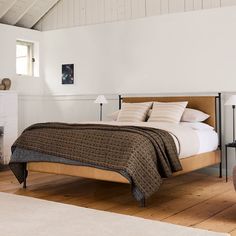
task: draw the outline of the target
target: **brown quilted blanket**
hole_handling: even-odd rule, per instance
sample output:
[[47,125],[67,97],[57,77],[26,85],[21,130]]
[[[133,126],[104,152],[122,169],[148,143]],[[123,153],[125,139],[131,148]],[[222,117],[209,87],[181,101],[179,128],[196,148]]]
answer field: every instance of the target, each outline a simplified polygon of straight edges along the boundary
[[[40,123],[31,126],[25,130],[12,146],[12,154],[18,148],[26,150],[30,150],[41,153],[43,155],[45,154],[76,161],[80,164],[119,172],[129,179],[134,189],[136,189],[136,194],[133,192],[138,201],[143,197],[147,198],[159,189],[162,182],[162,178],[169,177],[174,172],[181,170],[181,166],[174,141],[170,134],[166,131],[152,128],[129,126],[118,126],[95,124],[77,124],[55,123]],[[10,167],[17,177],[16,160],[10,162]]]

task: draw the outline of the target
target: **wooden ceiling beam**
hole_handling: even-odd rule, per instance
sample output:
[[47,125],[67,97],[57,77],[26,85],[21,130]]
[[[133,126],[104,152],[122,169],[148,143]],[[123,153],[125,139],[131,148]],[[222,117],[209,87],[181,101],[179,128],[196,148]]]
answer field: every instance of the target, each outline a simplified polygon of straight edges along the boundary
[[18,0],[9,0],[7,1],[5,2],[7,3],[4,3],[3,7],[0,8],[0,18],[2,18],[12,7],[17,1]]
[[16,24],[29,10],[35,5],[37,1],[41,1],[39,0],[34,0],[30,3],[32,4],[29,4],[19,16],[10,22],[10,24],[15,25],[16,25]]
[[32,28],[43,16],[47,14],[49,10],[55,6],[60,0],[50,0],[47,2],[49,2],[42,10],[39,14],[35,15],[35,13],[33,18],[32,16],[29,20],[28,16],[30,15],[30,9],[27,14],[18,21],[16,25],[28,28]]

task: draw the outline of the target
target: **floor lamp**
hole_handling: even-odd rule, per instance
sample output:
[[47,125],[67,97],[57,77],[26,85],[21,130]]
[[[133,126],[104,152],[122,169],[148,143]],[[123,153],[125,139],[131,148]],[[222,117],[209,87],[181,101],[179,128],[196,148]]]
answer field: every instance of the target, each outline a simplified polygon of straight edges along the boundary
[[235,142],[235,113],[236,99],[236,95],[231,95],[227,101],[226,101],[225,105],[231,105],[233,110],[233,142]]
[[99,95],[94,102],[98,104],[100,104],[100,121],[102,121],[102,108],[103,104],[107,104],[108,102],[104,95]]

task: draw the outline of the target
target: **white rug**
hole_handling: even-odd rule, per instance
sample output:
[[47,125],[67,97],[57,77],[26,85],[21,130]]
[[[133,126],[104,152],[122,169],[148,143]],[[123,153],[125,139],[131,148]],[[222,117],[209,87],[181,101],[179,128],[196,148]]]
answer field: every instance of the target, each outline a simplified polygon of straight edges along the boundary
[[167,236],[171,235],[176,236],[218,236],[229,235],[191,228],[155,221],[147,220],[135,217],[105,212],[63,204],[26,197],[3,193],[0,193],[0,235],[3,236],[81,236],[92,236],[96,235],[101,236]]

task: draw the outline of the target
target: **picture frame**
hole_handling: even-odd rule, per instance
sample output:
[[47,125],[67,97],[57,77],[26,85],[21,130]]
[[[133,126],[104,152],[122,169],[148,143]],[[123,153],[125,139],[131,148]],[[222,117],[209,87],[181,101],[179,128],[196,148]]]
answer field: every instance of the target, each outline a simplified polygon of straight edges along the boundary
[[70,84],[74,84],[74,64],[62,64],[62,83],[63,85]]

